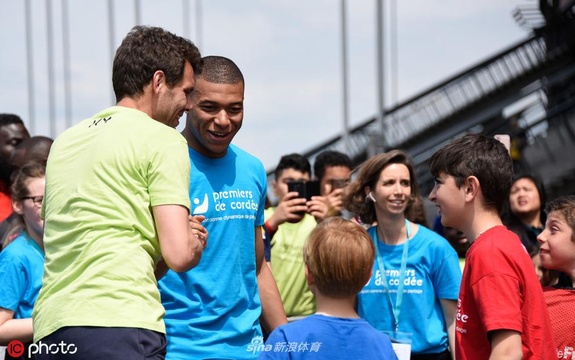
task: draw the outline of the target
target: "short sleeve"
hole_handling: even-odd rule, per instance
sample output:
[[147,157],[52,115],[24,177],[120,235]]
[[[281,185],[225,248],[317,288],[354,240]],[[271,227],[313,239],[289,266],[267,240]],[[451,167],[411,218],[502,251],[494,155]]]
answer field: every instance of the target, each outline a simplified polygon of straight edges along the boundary
[[522,298],[519,287],[519,281],[511,276],[502,274],[492,273],[482,278],[472,285],[473,296],[476,300],[478,311],[487,332],[501,329],[514,330],[519,332],[523,331],[521,308]]
[[152,206],[177,204],[190,208],[189,192],[190,176],[190,162],[185,141],[181,135],[176,133],[181,139],[174,136],[173,141],[168,144],[156,149],[156,153],[152,157],[150,161],[148,176],[149,181],[148,188],[150,200]]
[[15,312],[23,298],[26,287],[26,279],[24,267],[19,258],[9,253],[4,250],[0,255],[0,307],[10,310]]

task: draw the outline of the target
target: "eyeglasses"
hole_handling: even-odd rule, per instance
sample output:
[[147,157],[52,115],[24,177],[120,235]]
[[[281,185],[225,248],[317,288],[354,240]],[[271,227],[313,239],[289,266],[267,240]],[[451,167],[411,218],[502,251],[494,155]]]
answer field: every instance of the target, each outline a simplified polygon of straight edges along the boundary
[[39,207],[40,206],[42,205],[43,199],[44,196],[42,195],[38,196],[32,196],[22,197],[22,200],[27,200],[29,199],[33,201],[34,205]]

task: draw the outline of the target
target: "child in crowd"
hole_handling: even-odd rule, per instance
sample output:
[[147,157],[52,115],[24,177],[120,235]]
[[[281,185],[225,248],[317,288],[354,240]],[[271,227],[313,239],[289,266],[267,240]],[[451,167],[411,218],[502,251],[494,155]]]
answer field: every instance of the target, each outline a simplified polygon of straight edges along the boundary
[[478,359],[555,359],[555,347],[550,336],[552,330],[541,286],[530,258],[518,237],[504,226],[499,215],[512,183],[513,175],[512,161],[505,147],[498,140],[478,134],[468,134],[439,149],[431,158],[430,169],[436,183],[428,198],[438,206],[443,226],[453,227],[462,230],[472,245],[468,251],[460,290],[456,320],[456,356],[457,360]]
[[547,304],[557,350],[557,359],[572,359],[575,355],[575,321],[572,316],[575,302],[575,196],[571,195],[558,198],[552,201],[546,206],[547,218],[545,228],[537,238],[540,244],[540,259],[543,267],[563,272],[557,285],[544,288],[544,293]]
[[325,359],[397,359],[389,338],[359,317],[354,308],[355,297],[371,276],[375,253],[373,243],[365,230],[353,222],[337,217],[332,217],[319,224],[311,233],[304,245],[303,253],[307,282],[317,301],[317,312],[309,317],[278,327],[269,337],[259,359],[301,359],[313,357]]
[[28,163],[18,171],[11,188],[12,206],[16,217],[5,237],[11,240],[0,254],[0,345],[6,345],[15,339],[27,344],[31,343],[33,337],[32,310],[41,287],[44,265],[43,221],[40,217],[40,210],[43,199],[45,184],[45,166],[37,163]]

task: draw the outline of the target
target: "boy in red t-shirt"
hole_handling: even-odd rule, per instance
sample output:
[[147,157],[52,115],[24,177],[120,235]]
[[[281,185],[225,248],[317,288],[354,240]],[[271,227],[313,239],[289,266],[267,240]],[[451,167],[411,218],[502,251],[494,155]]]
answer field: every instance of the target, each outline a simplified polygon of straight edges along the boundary
[[559,284],[544,288],[544,293],[547,304],[553,330],[558,359],[573,359],[575,355],[575,321],[572,315],[575,302],[575,196],[571,195],[558,198],[552,201],[546,206],[547,218],[544,231],[537,238],[540,244],[540,255],[542,266],[547,269],[557,270],[563,273],[560,277]]
[[431,157],[430,169],[436,183],[428,198],[438,207],[442,225],[460,229],[472,244],[467,253],[458,302],[458,311],[456,315],[456,330],[455,355],[458,360],[511,359],[556,359],[556,352],[551,335],[551,327],[542,290],[530,258],[518,237],[503,226],[499,214],[511,186],[513,175],[512,161],[504,145],[497,140],[477,133],[461,137],[442,148]]

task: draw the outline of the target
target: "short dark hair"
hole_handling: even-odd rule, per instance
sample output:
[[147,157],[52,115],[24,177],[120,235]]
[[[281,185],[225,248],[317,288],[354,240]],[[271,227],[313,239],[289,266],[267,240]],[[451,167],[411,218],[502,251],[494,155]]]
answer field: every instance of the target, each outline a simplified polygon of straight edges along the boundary
[[453,177],[457,186],[461,187],[469,176],[474,176],[478,179],[485,202],[484,206],[496,209],[499,214],[508,198],[513,178],[513,163],[508,151],[502,143],[494,138],[479,134],[469,134],[455,140],[441,148],[430,159],[430,172],[436,178],[442,172]]
[[203,59],[203,68],[201,73],[195,73],[195,77],[203,79],[211,83],[224,84],[231,84],[244,83],[244,78],[242,73],[238,66],[233,61],[228,58],[220,56],[205,56]]
[[117,50],[114,58],[112,79],[116,102],[127,96],[138,96],[143,94],[144,88],[152,79],[154,72],[159,70],[163,71],[166,77],[166,84],[171,87],[182,79],[186,62],[190,63],[194,72],[201,72],[202,66],[202,59],[198,48],[190,41],[167,31],[159,27],[141,26],[135,26],[126,36]]
[[18,115],[9,113],[0,113],[0,127],[13,124],[20,124],[24,126],[24,122],[23,121]]
[[292,169],[306,173],[311,175],[311,166],[307,158],[300,154],[296,153],[292,153],[281,157],[279,162],[274,172],[276,180],[280,177],[283,171],[287,169]]
[[332,150],[326,150],[317,155],[314,162],[314,174],[317,179],[321,180],[325,174],[326,168],[328,167],[343,166],[348,168],[351,170],[353,165],[352,161],[349,156],[341,152]]
[[10,164],[12,173],[11,176],[15,177],[19,169],[29,162],[37,162],[46,165],[46,164],[50,149],[53,143],[53,138],[42,136],[33,136],[23,141],[15,147],[10,159]]

